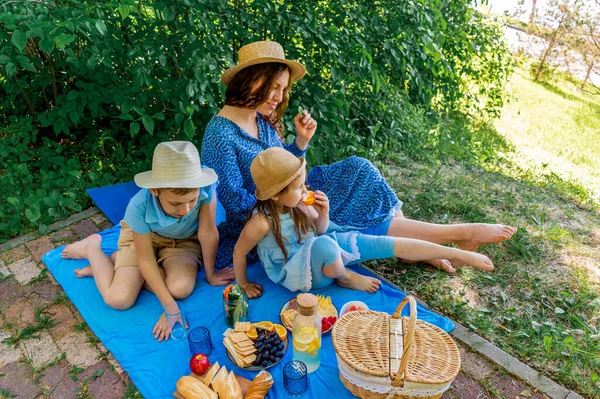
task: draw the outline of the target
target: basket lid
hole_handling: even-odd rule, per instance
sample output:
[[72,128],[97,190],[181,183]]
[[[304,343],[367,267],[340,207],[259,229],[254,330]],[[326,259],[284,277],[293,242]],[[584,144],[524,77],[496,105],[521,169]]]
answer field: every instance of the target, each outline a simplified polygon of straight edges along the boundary
[[370,310],[351,311],[342,316],[334,325],[332,333],[332,342],[339,357],[350,366],[357,370],[370,375],[385,377],[389,376],[389,314]]
[[[408,360],[404,374],[404,381],[408,381],[413,383],[432,384],[443,384],[451,382],[459,373],[461,363],[460,358],[460,354],[456,345],[450,336],[443,330],[429,323],[420,320],[416,320],[413,342],[406,354]],[[395,379],[401,362],[392,358],[390,361],[390,378]],[[406,332],[410,321],[408,317],[402,317],[402,329]]]

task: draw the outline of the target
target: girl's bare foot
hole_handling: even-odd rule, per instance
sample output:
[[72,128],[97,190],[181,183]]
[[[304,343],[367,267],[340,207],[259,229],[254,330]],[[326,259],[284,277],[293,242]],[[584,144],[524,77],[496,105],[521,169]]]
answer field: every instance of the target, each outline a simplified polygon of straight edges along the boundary
[[67,259],[83,259],[87,258],[88,248],[91,247],[95,247],[99,248],[102,241],[102,237],[98,234],[94,234],[82,240],[72,244],[67,245],[62,252],[62,258]]
[[462,266],[466,264],[481,270],[492,271],[494,268],[492,261],[485,255],[473,252],[458,250],[460,251],[455,258],[449,259],[453,266],[457,268]]
[[340,286],[352,289],[357,290],[365,291],[370,293],[374,293],[380,288],[381,281],[375,278],[361,275],[350,270],[346,268],[344,277],[337,278],[337,282]]
[[477,223],[468,225],[468,238],[464,240],[455,242],[460,249],[468,251],[474,251],[481,245],[500,242],[508,239],[516,232],[517,228],[515,227],[498,224],[491,224]]
[[74,272],[75,273],[77,277],[84,277],[93,276],[92,270],[91,266],[88,266],[81,269],[75,269]]

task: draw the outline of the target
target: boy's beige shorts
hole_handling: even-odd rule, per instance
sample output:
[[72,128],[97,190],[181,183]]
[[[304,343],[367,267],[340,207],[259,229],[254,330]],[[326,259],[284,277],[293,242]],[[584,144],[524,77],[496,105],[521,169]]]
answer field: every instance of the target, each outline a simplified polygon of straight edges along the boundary
[[[151,232],[152,242],[156,258],[159,265],[166,259],[173,256],[186,256],[195,259],[200,264],[202,254],[201,247],[196,234],[184,239],[175,239],[164,237]],[[137,260],[133,237],[133,231],[124,221],[120,221],[121,230],[118,242],[118,249],[115,262],[115,270],[121,267],[137,267]]]

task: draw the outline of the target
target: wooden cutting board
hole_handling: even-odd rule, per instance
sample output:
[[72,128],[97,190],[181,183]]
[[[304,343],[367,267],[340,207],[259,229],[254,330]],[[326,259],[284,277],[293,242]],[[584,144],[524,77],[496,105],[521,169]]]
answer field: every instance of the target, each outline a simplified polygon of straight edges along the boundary
[[[245,378],[238,375],[235,375],[236,378],[241,388],[242,394],[244,397],[246,393],[248,388],[251,383],[251,381]],[[189,375],[201,381],[204,379],[204,375],[197,375],[193,373]],[[174,397],[178,399],[186,399],[177,391],[176,390],[173,394]]]

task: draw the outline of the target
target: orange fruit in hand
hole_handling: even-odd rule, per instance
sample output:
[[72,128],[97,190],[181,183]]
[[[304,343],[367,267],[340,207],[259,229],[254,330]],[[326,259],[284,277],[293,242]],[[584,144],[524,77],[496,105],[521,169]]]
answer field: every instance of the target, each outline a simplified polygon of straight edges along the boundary
[[285,339],[287,335],[287,331],[285,327],[279,324],[274,324],[274,328],[280,338],[283,340]]
[[256,328],[260,328],[268,331],[271,332],[274,330],[274,324],[268,321],[262,321],[257,323],[253,324]]
[[307,193],[307,196],[301,201],[307,206],[311,206],[315,201],[314,192],[309,190]]

